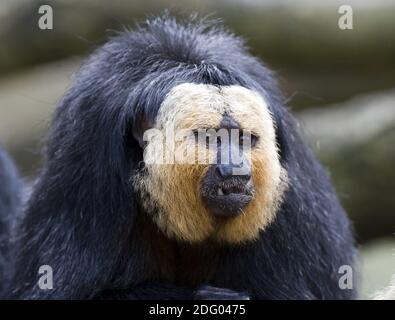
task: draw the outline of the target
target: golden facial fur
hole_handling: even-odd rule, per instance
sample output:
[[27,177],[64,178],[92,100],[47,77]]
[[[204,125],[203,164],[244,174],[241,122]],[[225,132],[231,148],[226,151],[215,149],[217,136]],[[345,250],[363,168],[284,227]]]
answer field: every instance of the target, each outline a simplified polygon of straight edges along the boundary
[[[151,212],[158,227],[166,236],[188,242],[199,242],[209,239],[221,242],[240,243],[257,238],[260,231],[265,229],[274,218],[286,186],[286,171],[281,167],[276,141],[274,123],[265,101],[258,93],[240,86],[217,86],[202,84],[184,83],[173,88],[162,103],[156,121],[154,131],[147,135],[147,142],[144,152],[146,173],[138,175],[134,182],[135,188],[145,195],[143,205],[147,212]],[[218,219],[208,211],[200,198],[201,182],[211,163],[215,160],[216,154],[204,146],[197,145],[193,136],[186,135],[178,139],[171,138],[164,144],[163,137],[169,137],[168,133],[172,131],[218,128],[225,113],[230,116],[240,125],[240,129],[254,134],[259,138],[257,144],[250,152],[252,167],[252,178],[255,188],[255,193],[253,198],[240,215],[226,219]],[[188,163],[175,163],[167,160],[187,156]],[[202,163],[201,159],[207,160]]]

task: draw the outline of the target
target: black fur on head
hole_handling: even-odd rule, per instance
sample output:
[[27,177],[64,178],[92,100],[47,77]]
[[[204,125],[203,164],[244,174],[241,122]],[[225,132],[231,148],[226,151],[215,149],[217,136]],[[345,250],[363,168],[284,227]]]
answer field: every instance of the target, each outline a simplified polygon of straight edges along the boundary
[[[205,284],[245,292],[252,298],[293,299],[353,298],[355,290],[341,290],[338,285],[340,265],[353,265],[355,250],[349,223],[324,171],[300,139],[294,121],[282,104],[282,100],[271,72],[247,52],[241,40],[214,23],[192,19],[180,22],[166,14],[149,20],[132,31],[122,33],[94,52],[79,71],[72,86],[57,107],[49,137],[45,164],[33,188],[32,194],[28,202],[24,220],[18,230],[19,239],[15,248],[14,274],[4,295],[14,298],[96,298],[100,297],[157,298],[191,298],[199,285]],[[220,86],[239,85],[256,91],[266,99],[275,122],[277,140],[281,155],[281,163],[288,173],[289,187],[275,220],[260,236],[260,240],[240,245],[186,245],[166,238],[149,222],[140,205],[142,197],[130,186],[130,179],[142,166],[143,154],[138,139],[142,131],[152,126],[164,97],[176,85],[185,82],[211,84]],[[54,290],[41,290],[37,285],[40,265],[50,265],[54,272]]]

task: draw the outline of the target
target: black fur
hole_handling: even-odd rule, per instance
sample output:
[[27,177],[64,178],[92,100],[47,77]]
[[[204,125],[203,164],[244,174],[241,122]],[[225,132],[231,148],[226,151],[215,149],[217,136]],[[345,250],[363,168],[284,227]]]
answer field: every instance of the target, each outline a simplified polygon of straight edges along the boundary
[[[77,75],[75,81],[58,106],[53,120],[44,167],[35,184],[27,206],[24,220],[18,230],[19,239],[14,250],[14,273],[5,292],[5,297],[29,299],[49,298],[58,299],[116,298],[145,299],[219,298],[222,291],[229,298],[229,288],[242,298],[246,292],[251,299],[346,299],[355,297],[355,290],[341,290],[338,286],[338,268],[343,264],[353,265],[356,252],[349,223],[325,172],[307,147],[301,142],[294,121],[282,104],[282,99],[270,71],[246,51],[243,41],[214,25],[199,21],[179,22],[165,15],[151,20],[134,31],[122,33],[97,50],[86,62]],[[192,246],[165,239],[147,220],[139,204],[140,196],[130,188],[130,177],[141,167],[142,151],[134,136],[153,123],[161,102],[172,87],[182,82],[189,82],[228,85],[236,84],[256,90],[267,99],[276,122],[278,143],[281,149],[281,162],[288,172],[290,188],[273,224],[260,236],[260,240],[240,246],[217,246],[211,243]],[[54,271],[54,290],[41,290],[37,285],[39,265],[51,265]],[[188,273],[187,265],[193,261],[195,276],[163,277],[158,265],[168,264],[176,274]]]
[[21,189],[21,185],[18,173],[12,161],[0,146],[0,290],[2,289],[3,283],[2,279],[6,277],[5,273],[9,267],[8,263],[10,259],[9,254],[11,231],[20,203]]

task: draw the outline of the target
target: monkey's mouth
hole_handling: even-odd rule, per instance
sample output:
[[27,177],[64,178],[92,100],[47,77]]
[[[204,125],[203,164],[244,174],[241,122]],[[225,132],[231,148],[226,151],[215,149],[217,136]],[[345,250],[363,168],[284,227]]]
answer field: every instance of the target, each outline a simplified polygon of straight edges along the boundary
[[233,217],[241,214],[249,202],[253,199],[254,189],[251,180],[247,183],[243,183],[236,178],[224,181],[214,184],[207,184],[202,187],[201,194],[202,199],[208,210],[214,215],[218,217]]

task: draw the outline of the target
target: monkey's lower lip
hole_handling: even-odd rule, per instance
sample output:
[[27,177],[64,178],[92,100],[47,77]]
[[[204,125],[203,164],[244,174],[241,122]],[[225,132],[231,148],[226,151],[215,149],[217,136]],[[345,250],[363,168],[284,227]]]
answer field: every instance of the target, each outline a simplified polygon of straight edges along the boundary
[[223,190],[217,190],[217,192],[208,196],[203,196],[203,199],[206,205],[210,212],[216,216],[221,217],[233,217],[241,213],[247,204],[252,200],[253,196],[250,191],[239,189],[241,190],[231,190],[237,192],[226,192],[225,194]]

